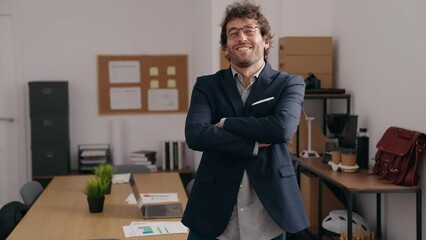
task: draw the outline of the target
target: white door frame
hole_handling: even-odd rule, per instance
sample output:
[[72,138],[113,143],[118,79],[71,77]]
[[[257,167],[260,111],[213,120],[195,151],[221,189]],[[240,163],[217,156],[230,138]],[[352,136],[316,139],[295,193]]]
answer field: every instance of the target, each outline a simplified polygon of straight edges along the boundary
[[24,113],[25,86],[18,81],[15,67],[16,51],[13,33],[13,16],[9,14],[0,13],[0,105],[0,118],[4,119],[0,121],[0,206],[12,201],[21,201],[19,190],[24,183],[29,180],[30,176],[29,170],[31,169],[27,155],[28,150],[25,135],[26,123]]

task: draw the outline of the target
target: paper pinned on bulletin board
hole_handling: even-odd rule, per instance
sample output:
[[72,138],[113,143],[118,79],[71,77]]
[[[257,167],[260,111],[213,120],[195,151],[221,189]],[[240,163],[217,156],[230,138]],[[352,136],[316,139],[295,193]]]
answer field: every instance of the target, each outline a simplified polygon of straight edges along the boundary
[[109,64],[109,75],[110,83],[139,83],[140,81],[140,65],[138,61],[110,61]]
[[114,110],[133,109],[140,109],[142,108],[141,103],[141,92],[140,88],[136,87],[127,87],[125,88],[110,88],[110,108]]
[[178,110],[179,103],[178,94],[178,90],[176,89],[150,89],[148,92],[148,109],[151,111],[161,111],[174,110]]

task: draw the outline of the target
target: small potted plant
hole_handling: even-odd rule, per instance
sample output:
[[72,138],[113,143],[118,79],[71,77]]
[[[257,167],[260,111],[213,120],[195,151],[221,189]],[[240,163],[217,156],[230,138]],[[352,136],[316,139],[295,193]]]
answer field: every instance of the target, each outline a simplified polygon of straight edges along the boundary
[[107,187],[107,183],[102,179],[92,177],[87,180],[84,193],[88,196],[87,197],[89,207],[89,211],[92,213],[99,213],[103,211],[104,202],[105,198],[105,192]]
[[106,164],[101,164],[96,167],[95,170],[95,174],[98,178],[103,180],[107,185],[107,188],[105,194],[109,194],[111,193],[111,189],[113,174],[113,166],[109,163],[104,163]]

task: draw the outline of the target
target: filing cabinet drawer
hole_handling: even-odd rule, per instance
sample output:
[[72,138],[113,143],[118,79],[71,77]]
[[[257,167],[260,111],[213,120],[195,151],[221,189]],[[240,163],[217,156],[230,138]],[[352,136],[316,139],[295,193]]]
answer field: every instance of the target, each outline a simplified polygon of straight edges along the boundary
[[70,160],[69,145],[32,145],[32,168],[34,176],[62,175],[67,175],[70,171]]
[[69,144],[69,121],[68,116],[62,115],[39,115],[31,117],[31,140],[33,145],[46,144]]
[[30,115],[33,116],[36,114],[64,114],[68,115],[69,110],[68,107],[68,82],[64,81],[57,81],[53,82],[43,81],[39,81],[35,82],[29,82],[29,89],[30,111]]

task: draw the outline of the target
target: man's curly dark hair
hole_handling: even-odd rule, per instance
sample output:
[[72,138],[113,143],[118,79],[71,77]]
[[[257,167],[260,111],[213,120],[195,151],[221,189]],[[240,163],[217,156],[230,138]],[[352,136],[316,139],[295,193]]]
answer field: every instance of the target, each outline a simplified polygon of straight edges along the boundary
[[[221,23],[221,29],[220,43],[223,49],[225,49],[227,44],[227,24],[231,21],[235,19],[255,19],[258,23],[261,34],[264,39],[266,37],[270,43],[273,37],[271,33],[271,29],[268,21],[265,16],[261,12],[260,6],[250,2],[247,0],[243,0],[245,1],[236,2],[226,7],[225,13]],[[266,60],[269,53],[269,49],[264,49],[264,57]],[[229,60],[228,56],[225,57]]]

